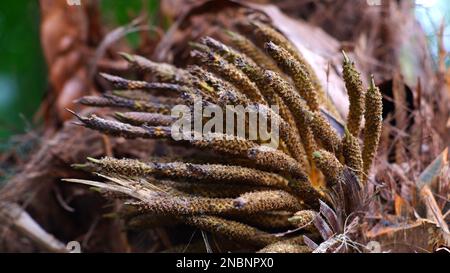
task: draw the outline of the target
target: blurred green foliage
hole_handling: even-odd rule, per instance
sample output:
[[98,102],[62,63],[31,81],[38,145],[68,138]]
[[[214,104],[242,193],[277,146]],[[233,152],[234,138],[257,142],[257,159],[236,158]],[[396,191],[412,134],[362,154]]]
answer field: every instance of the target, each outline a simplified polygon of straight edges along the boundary
[[[1,142],[15,134],[22,133],[29,127],[30,121],[45,95],[47,88],[47,82],[46,67],[41,48],[39,37],[39,2],[35,0],[16,0],[14,1],[0,1],[0,120],[0,138]],[[118,0],[101,0],[102,20],[107,26],[114,27],[128,23],[139,15],[142,9],[146,8],[150,17],[150,23],[156,23],[159,6],[159,0],[134,0],[130,1]],[[138,34],[130,34],[127,40],[133,45],[138,45]]]
[[0,1],[0,118],[0,139],[4,139],[13,134],[23,132],[26,125],[39,105],[45,93],[47,83],[45,62],[42,55],[39,37],[39,8],[38,1],[20,0],[13,1]]

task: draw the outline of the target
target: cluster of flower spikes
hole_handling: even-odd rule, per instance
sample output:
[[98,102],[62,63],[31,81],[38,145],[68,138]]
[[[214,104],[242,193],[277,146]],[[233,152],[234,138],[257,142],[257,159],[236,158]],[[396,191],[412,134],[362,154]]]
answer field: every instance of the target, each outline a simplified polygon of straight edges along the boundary
[[[68,181],[94,186],[108,198],[124,200],[125,208],[120,214],[132,228],[145,229],[152,226],[183,223],[252,247],[263,252],[309,252],[301,236],[276,236],[271,230],[287,230],[300,227],[312,237],[316,231],[312,224],[322,201],[329,203],[329,189],[340,182],[348,171],[356,177],[361,185],[365,183],[377,148],[381,129],[381,93],[372,80],[366,91],[354,65],[344,53],[343,75],[351,104],[344,134],[339,134],[324,113],[337,113],[320,84],[314,71],[294,45],[270,24],[250,20],[244,23],[247,30],[243,33],[227,31],[231,47],[210,37],[203,37],[199,43],[192,43],[192,56],[197,63],[182,69],[166,63],[156,63],[137,55],[121,54],[133,69],[151,73],[154,82],[130,80],[115,76],[102,74],[117,90],[98,96],[82,97],[79,102],[88,106],[128,109],[124,112],[115,112],[115,120],[101,118],[94,114],[87,116],[76,115],[82,125],[108,135],[127,138],[165,139],[174,144],[186,145],[193,149],[212,151],[215,156],[209,157],[207,162],[195,163],[185,160],[177,161],[157,160],[147,162],[131,159],[104,158],[100,159],[89,158],[88,162],[77,167],[94,173],[103,178],[104,182],[68,179]],[[224,108],[228,105],[254,106],[256,110],[279,122],[280,145],[278,149],[268,148],[259,141],[238,137],[194,139],[176,142],[171,137],[171,126],[177,118],[171,116],[171,108],[179,103],[192,104],[194,96],[201,96],[206,102]],[[359,134],[364,129],[364,147],[360,147]],[[279,113],[270,111],[269,105],[278,105]],[[172,95],[155,96],[155,92]]]

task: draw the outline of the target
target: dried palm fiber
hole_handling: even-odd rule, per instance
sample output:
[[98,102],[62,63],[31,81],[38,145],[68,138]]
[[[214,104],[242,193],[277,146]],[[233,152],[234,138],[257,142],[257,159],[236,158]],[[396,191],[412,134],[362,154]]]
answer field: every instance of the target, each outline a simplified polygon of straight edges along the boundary
[[347,119],[347,127],[349,132],[355,137],[359,136],[360,129],[365,107],[365,92],[362,85],[361,77],[360,73],[356,70],[355,65],[347,56],[343,50],[344,59],[343,66],[343,75],[350,103],[348,116]]
[[349,130],[345,129],[345,134],[342,140],[342,151],[345,163],[355,174],[361,182],[363,177],[362,172],[363,165],[362,154],[358,139],[349,132]]
[[[396,72],[393,79],[392,90],[395,107],[394,117],[396,126],[399,131],[406,131],[408,126],[408,114],[409,110],[407,104],[406,93],[405,86],[402,80],[399,72]],[[395,144],[395,161],[399,164],[406,161],[406,145],[405,138],[399,134],[397,134]]]

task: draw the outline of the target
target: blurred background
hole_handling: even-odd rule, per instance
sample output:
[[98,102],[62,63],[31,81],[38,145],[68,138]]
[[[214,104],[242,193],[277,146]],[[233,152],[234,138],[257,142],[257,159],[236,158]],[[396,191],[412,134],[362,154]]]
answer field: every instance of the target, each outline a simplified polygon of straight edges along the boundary
[[[33,117],[45,97],[48,88],[47,69],[40,42],[40,9],[38,1],[22,0],[15,1],[0,1],[0,54],[1,58],[0,67],[0,140],[3,149],[10,136],[23,133],[32,128]],[[159,0],[134,0],[130,1],[114,0],[102,0],[100,5],[101,9],[102,20],[106,25],[114,26],[127,24],[139,14],[145,3],[151,18],[156,18],[159,8]],[[132,44],[136,44],[137,35],[130,34],[127,40]]]
[[[46,66],[41,48],[39,33],[40,11],[38,1],[18,0],[14,1],[0,1],[0,52],[1,56],[0,69],[0,138],[3,148],[8,139],[13,135],[25,132],[30,129],[36,121],[33,117],[46,94],[48,88]],[[450,1],[442,0],[416,0],[415,14],[426,32],[432,56],[436,59],[438,54],[437,37],[441,22],[446,26],[450,23]],[[130,1],[114,0],[101,0],[101,21],[107,25],[114,26],[127,24],[136,17],[145,5],[152,20],[158,20],[159,0],[134,0]],[[445,28],[444,37],[447,50],[450,50],[450,28]],[[131,35],[126,40],[131,44],[137,44],[137,34]],[[288,1],[271,1],[275,2],[290,2]],[[449,57],[445,62],[449,65]],[[366,0],[356,0],[362,2]]]

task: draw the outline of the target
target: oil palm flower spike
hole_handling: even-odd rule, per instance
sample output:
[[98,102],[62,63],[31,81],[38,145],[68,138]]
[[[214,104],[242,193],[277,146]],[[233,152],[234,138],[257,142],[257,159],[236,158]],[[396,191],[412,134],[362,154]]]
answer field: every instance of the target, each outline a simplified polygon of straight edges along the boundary
[[336,131],[325,118],[320,112],[314,112],[306,110],[305,109],[304,113],[306,120],[310,126],[314,135],[315,139],[321,142],[322,146],[327,150],[337,155],[341,152],[341,141]]
[[280,210],[278,211],[270,211],[259,213],[254,214],[250,216],[237,217],[238,220],[250,225],[254,226],[259,228],[273,230],[271,229],[283,230],[292,228],[296,228],[293,224],[289,222],[289,218],[293,215],[293,211],[284,211]]
[[89,158],[90,166],[86,166],[92,171],[103,173],[113,173],[131,177],[140,176],[148,176],[152,175],[161,178],[179,179],[186,180],[200,181],[212,183],[237,183],[240,185],[268,186],[283,189],[288,189],[289,181],[285,178],[277,174],[266,172],[244,167],[215,164],[196,164],[180,162],[162,163],[154,162],[148,163],[144,163],[138,160],[124,159],[104,158],[100,160]]
[[[229,238],[234,241],[247,243],[264,252],[303,252],[308,250],[301,236],[277,236],[265,231],[284,230],[302,226],[301,231],[316,235],[327,230],[310,224],[324,204],[319,200],[324,200],[331,205],[335,205],[335,199],[329,190],[341,185],[350,170],[357,176],[368,172],[375,153],[381,127],[381,96],[373,81],[365,96],[366,124],[364,131],[364,149],[361,155],[357,136],[348,131],[342,139],[319,110],[323,103],[315,88],[306,64],[292,57],[292,44],[285,40],[266,41],[269,55],[263,55],[268,60],[273,60],[291,76],[293,84],[278,72],[267,70],[268,66],[254,60],[261,57],[247,56],[245,52],[255,52],[248,39],[238,50],[206,36],[199,44],[194,44],[193,55],[202,67],[194,65],[181,69],[168,64],[158,64],[136,55],[121,54],[132,67],[150,73],[157,82],[133,81],[110,75],[102,74],[113,86],[125,90],[109,92],[99,97],[83,97],[78,102],[89,106],[114,108],[115,121],[92,115],[86,117],[75,114],[79,120],[79,124],[109,135],[130,138],[165,139],[170,144],[184,145],[199,150],[208,150],[217,160],[209,160],[209,164],[189,162],[188,158],[176,161],[159,159],[144,162],[139,160],[107,158],[99,159],[89,159],[87,164],[73,166],[99,175],[105,182],[74,180],[69,181],[97,187],[108,198],[115,198],[124,202],[128,211],[120,213],[133,228],[144,228],[158,223],[149,219],[161,219],[161,225],[182,223]],[[203,97],[203,105],[217,104],[221,108],[230,105],[250,106],[269,120],[278,120],[281,143],[277,149],[264,146],[258,141],[221,133],[208,133],[201,139],[188,139],[176,141],[172,138],[171,126],[177,120],[170,115],[172,107],[181,101],[189,107],[194,107],[194,98],[199,95]],[[310,179],[325,179],[316,172],[315,166],[320,170],[328,183],[325,189],[313,187]],[[273,104],[281,107],[279,115],[269,107]],[[171,96],[157,96],[166,92]],[[195,134],[192,129],[187,135]],[[121,112],[115,108],[127,110]]]
[[112,95],[105,94],[103,97],[87,96],[82,98],[78,100],[79,103],[84,105],[98,107],[115,107],[126,108],[130,110],[144,112],[153,112],[163,114],[169,114],[173,106],[174,105],[158,103],[148,101],[128,99]]
[[261,22],[253,21],[251,23],[255,28],[256,35],[262,37],[266,43],[271,42],[277,44],[283,48],[302,66],[303,66],[306,71],[312,78],[313,84],[315,89],[321,92],[321,87],[320,82],[315,74],[313,69],[309,63],[305,60],[303,56],[291,42],[282,34],[273,28]]
[[294,215],[288,219],[291,223],[297,227],[311,231],[315,230],[314,229],[314,220],[318,213],[316,211],[310,210],[302,210],[297,212]]
[[201,41],[212,51],[216,51],[228,61],[239,69],[253,82],[254,82],[263,95],[265,100],[271,105],[275,105],[279,107],[280,113],[280,117],[279,122],[288,123],[283,127],[290,132],[288,137],[285,130],[281,135],[283,143],[286,143],[291,154],[300,162],[305,165],[304,162],[304,152],[299,143],[301,143],[296,125],[292,114],[282,100],[266,82],[264,78],[264,70],[251,60],[251,59],[218,41],[210,37],[206,37]]
[[330,185],[337,184],[339,183],[344,171],[344,167],[338,160],[335,155],[325,150],[314,151],[313,156],[314,160],[318,168],[320,169],[327,179]]
[[246,193],[237,198],[213,198],[194,196],[188,196],[167,194],[153,195],[151,202],[140,203],[138,207],[141,213],[151,213],[159,215],[172,215],[176,216],[183,215],[200,215],[204,214],[225,216],[230,215],[250,215],[255,213],[273,210],[284,210],[293,211],[301,209],[302,205],[297,198],[284,191],[267,190],[269,191],[258,191]]
[[[210,149],[216,152],[232,156],[236,156],[248,159],[254,163],[256,168],[262,169],[266,168],[272,171],[283,173],[290,173],[293,177],[307,181],[306,175],[300,163],[283,152],[270,148],[264,146],[260,146],[255,143],[239,137],[234,137],[228,140],[225,135],[221,136],[218,134],[212,134],[204,139],[198,140],[193,139],[189,141],[192,146],[202,149]],[[158,138],[171,139],[171,128],[164,126],[152,126],[138,127],[116,121],[108,120],[92,115],[88,117],[83,117],[79,116],[74,113],[82,123],[80,125],[114,136],[119,136],[127,138]]]
[[347,124],[348,130],[353,136],[358,137],[360,130],[362,118],[364,114],[365,104],[365,93],[363,88],[360,74],[355,68],[355,64],[349,59],[344,51],[342,51],[344,57],[343,68],[343,75],[345,83],[346,88],[348,93],[350,105],[349,108],[349,113],[347,119]]
[[382,129],[382,96],[378,87],[376,87],[373,76],[372,76],[370,85],[366,93],[366,98],[365,105],[366,103],[365,119],[366,121],[364,131],[364,143],[362,155],[363,161],[363,182],[367,181],[368,177],[372,163],[377,151]]
[[[338,117],[340,116],[334,105],[327,96],[321,85],[317,75],[314,70],[301,53],[292,42],[281,33],[277,30],[269,25],[261,22],[255,21],[250,20],[250,23],[253,27],[254,34],[258,37],[262,38],[263,42],[265,43],[264,47],[266,47],[268,43],[272,42],[287,51],[288,54],[301,66],[304,71],[309,77],[308,81],[312,83],[313,88],[317,94],[316,96],[320,104],[332,113]],[[293,78],[294,82],[297,81],[296,86],[302,86],[301,79],[297,79]],[[278,64],[283,71],[283,67]],[[292,75],[289,76],[293,77]]]
[[182,99],[175,97],[164,97],[153,95],[149,91],[141,90],[111,90],[113,91],[108,91],[104,93],[108,97],[113,96],[132,100],[139,101],[144,101],[157,103],[164,104],[175,105],[179,104],[183,102]]
[[228,34],[231,39],[231,41],[235,48],[247,56],[262,67],[262,68],[278,72],[281,72],[273,61],[261,50],[251,41],[247,38],[235,32],[227,30],[225,33]]
[[215,51],[226,59],[226,60],[239,69],[257,86],[266,101],[271,105],[275,105],[279,107],[280,115],[280,122],[287,122],[287,126],[283,126],[290,132],[289,136],[283,133],[287,133],[285,130],[281,135],[282,140],[286,143],[291,154],[300,162],[304,162],[304,157],[303,150],[299,145],[301,142],[296,124],[293,116],[286,105],[274,90],[266,82],[264,74],[264,69],[256,64],[253,60],[222,43],[210,37],[205,37],[202,41],[205,46],[209,47],[211,51]]
[[342,140],[342,151],[345,163],[355,174],[361,182],[363,177],[362,175],[363,169],[362,171],[363,165],[362,154],[358,139],[354,136],[345,127],[345,134]]
[[206,67],[210,70],[219,75],[223,78],[228,81],[244,94],[250,99],[255,102],[266,103],[261,93],[254,83],[244,74],[234,66],[226,61],[221,57],[217,54],[210,52],[206,53],[195,50],[192,53],[194,57],[202,63]]
[[232,238],[237,241],[248,243],[257,247],[263,247],[274,243],[281,240],[274,235],[260,230],[242,223],[213,216],[205,215],[200,216],[195,216],[187,217],[183,219],[186,223],[201,229],[215,234],[222,235],[229,238]]
[[[205,82],[199,78],[194,76],[188,71],[184,69],[178,68],[172,65],[164,63],[163,64],[155,63],[139,55],[131,55],[124,53],[120,53],[123,58],[130,63],[130,67],[138,69],[138,70],[150,73],[156,81],[160,82],[153,85],[147,85],[145,89],[152,90],[164,89],[165,86],[167,90],[176,90],[177,85],[184,85],[192,88],[196,88],[200,91],[197,93],[209,98],[214,98],[214,89]],[[176,85],[166,85],[163,83],[176,84]]]
[[302,235],[301,237],[297,237],[283,241],[277,242],[269,245],[258,251],[258,253],[310,253],[311,249],[307,246],[304,243]]
[[[203,199],[201,203],[200,198],[182,196],[177,198],[169,193],[142,188],[139,184],[129,180],[109,177],[104,177],[115,184],[108,184],[91,181],[71,179],[64,180],[68,182],[79,183],[88,185],[112,192],[124,194],[142,201],[136,202],[127,202],[126,204],[132,207],[126,217],[131,217],[141,215],[149,215],[149,211],[154,216],[161,216],[161,214],[166,212],[165,216],[172,215],[176,220],[201,229],[239,241],[243,241],[249,244],[258,247],[263,247],[269,244],[282,240],[274,235],[236,221],[225,219],[219,216],[208,215],[204,213],[203,209],[211,211],[217,214],[228,212],[232,214],[239,210],[247,211],[255,209],[263,209],[258,202],[247,203],[249,195],[245,195],[240,198],[234,199]],[[271,198],[277,198],[277,193],[258,193],[255,201],[262,200],[266,197]],[[277,201],[273,199],[274,206],[280,206]],[[296,203],[292,209],[297,208],[300,204]],[[280,199],[285,199],[285,196],[281,193]]]
[[271,105],[277,105],[280,109],[280,115],[292,126],[296,125],[294,124],[292,115],[289,111],[284,103],[278,96],[270,86],[266,84],[264,77],[264,69],[255,63],[252,59],[228,46],[210,37],[205,37],[201,42],[212,51],[216,52],[226,59],[226,60],[239,69],[253,82],[255,83],[267,102]]
[[169,126],[173,124],[177,119],[169,115],[160,114],[156,113],[136,112],[115,112],[115,118],[126,123],[137,126],[143,125],[156,126]]

